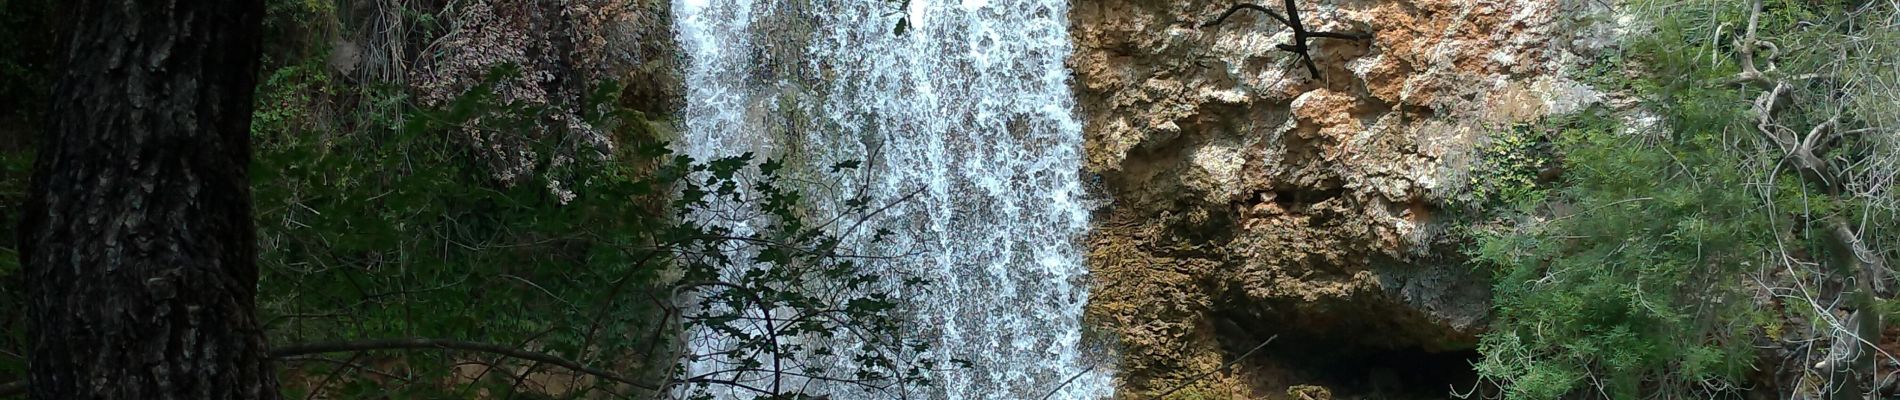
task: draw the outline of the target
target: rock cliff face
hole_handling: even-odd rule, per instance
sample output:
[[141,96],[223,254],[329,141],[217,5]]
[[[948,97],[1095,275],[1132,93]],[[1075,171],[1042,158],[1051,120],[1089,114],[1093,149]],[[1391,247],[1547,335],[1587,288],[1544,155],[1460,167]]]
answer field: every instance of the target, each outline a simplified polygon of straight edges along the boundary
[[1090,265],[1097,281],[1089,315],[1119,338],[1125,395],[1162,390],[1218,366],[1276,334],[1279,340],[1231,372],[1202,382],[1194,389],[1215,397],[1283,398],[1289,385],[1326,385],[1341,396],[1402,395],[1414,387],[1422,397],[1441,398],[1448,383],[1469,379],[1468,372],[1434,376],[1419,369],[1469,370],[1466,360],[1489,307],[1488,277],[1460,263],[1450,236],[1452,205],[1465,194],[1475,154],[1492,132],[1585,107],[1600,97],[1564,74],[1611,42],[1601,3],[1547,0],[1298,0],[1304,24],[1317,31],[1372,33],[1371,41],[1315,39],[1311,54],[1322,74],[1311,77],[1293,54],[1274,47],[1291,41],[1293,32],[1261,13],[1243,12],[1214,27],[1200,28],[1232,3],[1211,1],[1100,0],[1077,3],[1070,14],[1076,49],[1070,62],[1087,135],[1087,171],[1098,175],[1107,201],[1091,239]]

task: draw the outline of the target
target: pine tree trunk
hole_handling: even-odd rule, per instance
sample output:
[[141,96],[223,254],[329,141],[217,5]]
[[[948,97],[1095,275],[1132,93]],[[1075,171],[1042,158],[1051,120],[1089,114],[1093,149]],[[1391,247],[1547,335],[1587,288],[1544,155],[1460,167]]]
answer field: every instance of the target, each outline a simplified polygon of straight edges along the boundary
[[39,399],[276,399],[277,389],[261,329],[254,314],[257,273],[248,176],[250,120],[258,60],[262,2],[255,0],[78,0],[66,5],[65,45],[21,232],[28,311],[30,398]]

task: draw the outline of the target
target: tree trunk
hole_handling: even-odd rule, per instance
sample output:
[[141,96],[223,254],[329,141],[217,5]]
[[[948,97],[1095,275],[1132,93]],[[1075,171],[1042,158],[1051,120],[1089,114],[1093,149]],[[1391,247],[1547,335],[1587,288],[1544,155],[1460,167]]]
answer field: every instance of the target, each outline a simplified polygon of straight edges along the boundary
[[277,386],[255,310],[257,270],[248,176],[250,127],[263,4],[255,0],[80,0],[69,3],[61,63],[22,226],[21,256],[28,299],[29,392],[32,399],[276,399]]

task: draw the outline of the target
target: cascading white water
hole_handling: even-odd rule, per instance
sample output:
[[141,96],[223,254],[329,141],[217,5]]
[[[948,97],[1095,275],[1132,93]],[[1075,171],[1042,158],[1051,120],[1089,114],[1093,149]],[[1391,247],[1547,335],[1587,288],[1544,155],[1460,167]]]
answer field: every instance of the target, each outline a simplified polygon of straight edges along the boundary
[[[1091,366],[1084,349],[1081,316],[1088,285],[1079,240],[1088,226],[1088,209],[1080,182],[1082,131],[1076,119],[1064,61],[1070,51],[1065,0],[967,0],[948,4],[917,0],[675,0],[676,29],[687,55],[684,152],[700,160],[750,151],[768,155],[797,151],[801,163],[826,166],[841,160],[863,160],[870,179],[846,183],[888,201],[917,191],[916,197],[880,214],[878,223],[898,233],[899,246],[920,251],[907,272],[931,279],[931,291],[920,300],[916,334],[950,357],[973,361],[974,367],[950,372],[929,392],[934,399],[1036,399],[1061,386],[1057,399],[1100,399],[1112,394],[1109,366]],[[771,116],[794,115],[805,129],[770,134]],[[901,35],[893,29],[900,19],[908,20]]]

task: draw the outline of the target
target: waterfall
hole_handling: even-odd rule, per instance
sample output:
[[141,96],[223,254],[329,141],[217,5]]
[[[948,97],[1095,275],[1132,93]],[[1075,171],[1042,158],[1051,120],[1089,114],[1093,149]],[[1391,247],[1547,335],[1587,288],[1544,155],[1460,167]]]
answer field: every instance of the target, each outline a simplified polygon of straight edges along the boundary
[[884,212],[878,223],[898,233],[899,246],[918,250],[913,260],[899,264],[932,281],[929,293],[917,299],[916,334],[950,357],[972,361],[973,367],[951,371],[925,393],[942,399],[1038,399],[1059,387],[1055,399],[1100,399],[1112,395],[1110,365],[1092,365],[1084,344],[1081,317],[1089,286],[1080,242],[1090,219],[1080,180],[1082,137],[1064,63],[1070,52],[1066,1],[1060,0],[716,0],[675,0],[676,31],[687,54],[685,128],[679,150],[700,160],[750,151],[768,155],[797,154],[797,162],[821,166],[844,160],[863,160],[869,179],[844,182],[886,201],[915,192],[917,196]]

